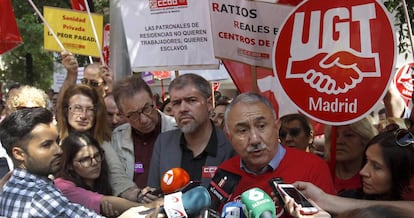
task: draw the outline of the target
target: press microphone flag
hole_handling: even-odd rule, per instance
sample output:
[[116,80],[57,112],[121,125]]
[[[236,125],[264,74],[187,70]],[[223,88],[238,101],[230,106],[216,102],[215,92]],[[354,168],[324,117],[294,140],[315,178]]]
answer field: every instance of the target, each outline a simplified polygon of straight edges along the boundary
[[276,209],[273,201],[272,198],[261,189],[259,188],[252,188],[242,193],[241,198],[241,202],[243,203],[245,212],[248,218],[275,218],[276,216]]
[[169,194],[178,191],[182,188],[186,186],[190,181],[190,177],[189,175],[184,169],[180,168],[172,168],[164,173],[161,179],[161,189],[164,193],[165,194]]
[[183,195],[182,192],[178,192],[170,194],[164,196],[164,211],[166,214],[168,218],[175,218],[188,217],[188,216],[184,208],[184,206],[182,196]]
[[209,208],[211,204],[211,200],[210,195],[206,188],[202,186],[198,186],[191,189],[185,193],[178,192],[164,196],[164,210],[167,216],[170,218],[185,217],[183,216],[189,217],[199,215],[201,211],[205,208]]
[[212,208],[216,210],[217,210],[220,203],[222,203],[227,202],[227,201],[237,186],[240,180],[241,176],[219,168],[216,171],[214,176],[210,182],[209,189],[208,189],[211,194],[212,198]]
[[226,203],[223,207],[221,215],[221,218],[246,218],[245,214],[244,213],[242,203],[240,202],[231,201],[231,202]]

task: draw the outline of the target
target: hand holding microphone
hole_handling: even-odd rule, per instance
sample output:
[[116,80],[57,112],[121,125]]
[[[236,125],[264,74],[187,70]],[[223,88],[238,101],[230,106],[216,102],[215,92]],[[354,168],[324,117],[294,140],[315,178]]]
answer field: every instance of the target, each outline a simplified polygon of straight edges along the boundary
[[149,187],[148,186],[138,191],[137,196],[137,202],[144,203],[149,203],[154,201],[160,198],[162,193],[159,191],[157,190],[160,190],[155,188]]
[[139,202],[146,203],[151,202],[159,198],[163,194],[169,194],[180,190],[187,185],[190,181],[190,177],[188,173],[184,169],[180,168],[172,168],[163,174],[160,182],[161,186],[161,189],[157,189],[149,187],[146,187],[140,190],[137,195],[137,201]]

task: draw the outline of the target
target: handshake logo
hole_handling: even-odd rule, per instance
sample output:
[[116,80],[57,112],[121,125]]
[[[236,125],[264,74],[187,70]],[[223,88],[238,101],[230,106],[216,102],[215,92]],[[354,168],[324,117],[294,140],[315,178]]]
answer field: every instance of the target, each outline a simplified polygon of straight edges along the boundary
[[[272,90],[283,89],[282,96],[286,95],[299,110],[318,121],[333,125],[344,125],[354,121],[367,114],[377,104],[381,101],[390,83],[396,56],[395,32],[383,4],[375,0],[330,1],[318,0],[309,0],[301,3],[285,22],[277,36],[274,54],[274,75],[276,79],[276,86],[270,86]],[[265,84],[264,79],[259,79],[257,84]]]
[[[320,11],[313,11],[309,13],[301,12],[294,13],[292,37],[286,75],[286,79],[295,78],[302,78],[304,82],[321,93],[331,94],[335,95],[345,93],[354,88],[362,81],[364,77],[380,77],[380,63],[378,53],[373,52],[371,46],[371,39],[370,24],[371,20],[376,19],[376,10],[374,2],[369,4],[353,6],[349,8],[344,7],[329,9],[324,12]],[[351,41],[351,29],[354,33],[359,33],[359,42]]]

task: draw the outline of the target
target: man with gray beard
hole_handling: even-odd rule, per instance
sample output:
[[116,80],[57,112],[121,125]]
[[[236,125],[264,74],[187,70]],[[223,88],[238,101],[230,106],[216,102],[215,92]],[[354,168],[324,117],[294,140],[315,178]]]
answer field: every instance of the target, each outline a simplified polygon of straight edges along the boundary
[[151,160],[148,183],[147,185],[153,187],[160,187],[161,176],[168,170],[175,167],[180,167],[186,170],[189,174],[192,181],[200,181],[203,186],[208,187],[210,181],[218,165],[235,154],[223,131],[215,126],[209,117],[213,109],[213,104],[210,85],[208,81],[196,74],[185,74],[178,77],[172,81],[169,87],[170,98],[175,119],[179,129],[165,132],[160,134],[157,138]]

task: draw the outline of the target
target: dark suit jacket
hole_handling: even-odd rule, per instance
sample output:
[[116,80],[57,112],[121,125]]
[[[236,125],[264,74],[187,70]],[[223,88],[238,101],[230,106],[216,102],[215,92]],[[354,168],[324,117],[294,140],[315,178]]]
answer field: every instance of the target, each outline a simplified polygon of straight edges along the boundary
[[[180,138],[182,134],[181,130],[177,129],[161,133],[157,138],[153,152],[151,160],[149,175],[147,185],[153,187],[160,187],[161,176],[167,171],[172,168],[177,167],[181,167],[182,150],[180,146]],[[205,166],[217,166],[226,160],[235,155],[235,153],[230,143],[227,139],[224,133],[220,128],[214,127],[216,132],[217,142],[217,153],[216,157],[208,155],[206,161]],[[202,178],[201,184],[205,187],[208,187],[211,178]]]

